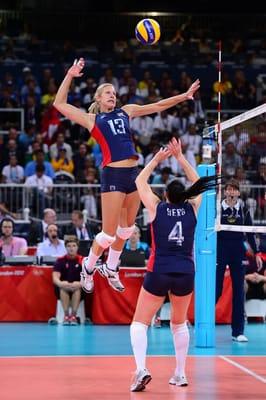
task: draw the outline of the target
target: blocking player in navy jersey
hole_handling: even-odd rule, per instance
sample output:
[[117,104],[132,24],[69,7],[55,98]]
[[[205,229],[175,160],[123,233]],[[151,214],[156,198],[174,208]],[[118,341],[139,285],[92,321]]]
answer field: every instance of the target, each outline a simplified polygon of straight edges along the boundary
[[99,272],[107,278],[110,285],[117,291],[124,291],[124,286],[120,281],[117,266],[125,242],[131,235],[134,230],[134,225],[140,202],[135,183],[138,171],[137,165],[138,155],[135,149],[132,136],[129,127],[129,118],[156,113],[170,108],[183,101],[193,98],[193,94],[200,86],[199,80],[195,81],[185,93],[162,100],[152,104],[142,105],[131,104],[118,108],[115,88],[109,83],[100,85],[95,92],[94,100],[87,113],[67,103],[67,96],[73,77],[81,77],[85,62],[83,58],[75,61],[60,86],[54,101],[54,105],[64,116],[88,129],[92,137],[94,137],[100,145],[103,157],[103,166],[101,187],[102,231],[96,235],[88,257],[84,260],[81,278],[83,289],[88,292],[93,291],[93,275],[97,261],[105,249],[109,248],[107,263],[99,268]]
[[[187,313],[194,285],[194,262],[193,257],[194,235],[197,219],[197,212],[201,202],[201,193],[217,184],[218,178],[213,176],[199,178],[198,174],[188,162],[182,153],[180,141],[173,138],[166,148],[160,150],[139,174],[136,180],[136,184],[141,200],[148,211],[151,224],[152,248],[147,267],[147,272],[139,296],[134,317],[130,329],[131,342],[136,364],[136,372],[130,390],[135,391],[142,391],[151,379],[151,374],[146,368],[147,330],[154,315],[164,302],[166,295],[169,295],[171,306],[171,320],[170,324],[174,343],[176,359],[176,369],[169,381],[170,385],[184,386],[188,384],[185,374],[185,364],[189,343],[189,331],[186,323]],[[165,195],[167,201],[161,201],[153,192],[148,183],[149,177],[160,162],[170,156],[174,156],[184,171],[187,178],[193,185],[186,189],[176,178],[167,185]]]

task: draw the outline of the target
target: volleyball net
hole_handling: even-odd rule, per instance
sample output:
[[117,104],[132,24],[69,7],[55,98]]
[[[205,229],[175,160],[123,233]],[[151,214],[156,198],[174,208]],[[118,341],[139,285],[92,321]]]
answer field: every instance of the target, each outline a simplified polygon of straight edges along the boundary
[[[223,183],[219,188],[217,195],[216,222],[215,227],[217,231],[221,230],[243,232],[266,233],[266,131],[266,103],[255,108],[208,128],[209,137],[216,143],[217,167],[217,173],[223,175]],[[253,225],[235,225],[231,223],[225,224],[221,222],[221,204],[224,198],[224,184],[233,178],[239,183],[240,191],[240,203],[250,214]]]

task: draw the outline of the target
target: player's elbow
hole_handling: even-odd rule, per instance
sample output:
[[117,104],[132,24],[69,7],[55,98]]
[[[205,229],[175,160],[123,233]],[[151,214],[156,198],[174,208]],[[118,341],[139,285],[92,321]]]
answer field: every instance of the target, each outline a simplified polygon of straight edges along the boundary
[[138,175],[136,179],[135,178],[135,183],[137,187],[137,189],[140,185],[140,178]]
[[55,99],[53,103],[53,105],[58,111],[59,105],[60,103]]

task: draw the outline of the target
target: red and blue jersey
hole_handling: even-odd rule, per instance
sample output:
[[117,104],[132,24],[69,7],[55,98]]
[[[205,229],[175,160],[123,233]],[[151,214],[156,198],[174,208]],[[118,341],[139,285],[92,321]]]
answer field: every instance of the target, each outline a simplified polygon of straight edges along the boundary
[[127,113],[121,109],[116,109],[111,112],[96,114],[95,124],[91,132],[91,136],[98,142],[101,148],[103,159],[102,165],[103,167],[114,161],[119,161],[130,158],[134,158],[138,159],[138,155],[135,149],[129,123],[129,117]]
[[157,207],[156,216],[151,225],[152,246],[151,253],[147,266],[147,270],[151,272],[164,273],[171,273],[176,272],[187,273],[194,272],[194,259],[193,255],[194,243],[194,235],[197,220],[192,205],[188,202],[177,204],[172,204],[165,202],[160,202]]

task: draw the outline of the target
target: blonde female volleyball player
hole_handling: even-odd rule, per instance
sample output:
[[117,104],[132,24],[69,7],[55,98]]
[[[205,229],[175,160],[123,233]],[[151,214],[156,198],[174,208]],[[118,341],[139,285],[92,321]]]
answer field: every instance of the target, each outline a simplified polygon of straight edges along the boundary
[[110,247],[106,265],[100,266],[99,271],[107,278],[110,285],[117,291],[123,291],[124,287],[119,279],[117,264],[125,242],[131,235],[134,230],[134,224],[140,202],[138,193],[136,189],[135,181],[138,172],[137,163],[138,156],[136,152],[129,127],[129,118],[151,114],[170,108],[183,101],[193,99],[193,95],[200,85],[199,79],[193,83],[186,93],[168,98],[155,103],[141,106],[133,104],[126,105],[121,108],[116,108],[116,93],[114,87],[110,84],[103,84],[98,87],[94,96],[95,102],[90,106],[88,114],[67,103],[67,95],[73,78],[83,76],[81,72],[86,62],[81,58],[72,65],[58,90],[55,100],[54,105],[64,116],[88,129],[92,137],[96,139],[101,147],[103,158],[103,167],[101,188],[102,224],[102,231],[95,238],[88,257],[84,260],[81,278],[83,289],[88,292],[93,291],[93,274],[95,270],[95,265],[104,250]]
[[[216,186],[218,178],[214,176],[199,178],[198,174],[187,161],[182,153],[180,141],[173,138],[165,149],[161,149],[139,174],[136,180],[137,188],[141,199],[148,211],[151,224],[152,250],[142,288],[140,292],[134,317],[130,328],[131,342],[136,364],[136,371],[130,391],[142,391],[151,379],[151,375],[146,367],[147,329],[154,315],[164,302],[166,296],[168,293],[171,305],[171,325],[176,358],[176,368],[174,374],[169,381],[169,384],[180,386],[187,386],[187,380],[185,374],[185,364],[189,343],[189,333],[186,321],[187,312],[194,285],[194,263],[193,256],[194,234],[196,223],[196,215],[201,202],[201,193]],[[162,202],[152,191],[147,182],[151,174],[158,164],[171,155],[176,158],[192,185],[187,189],[176,179],[171,181],[167,186],[165,195],[167,200]]]

